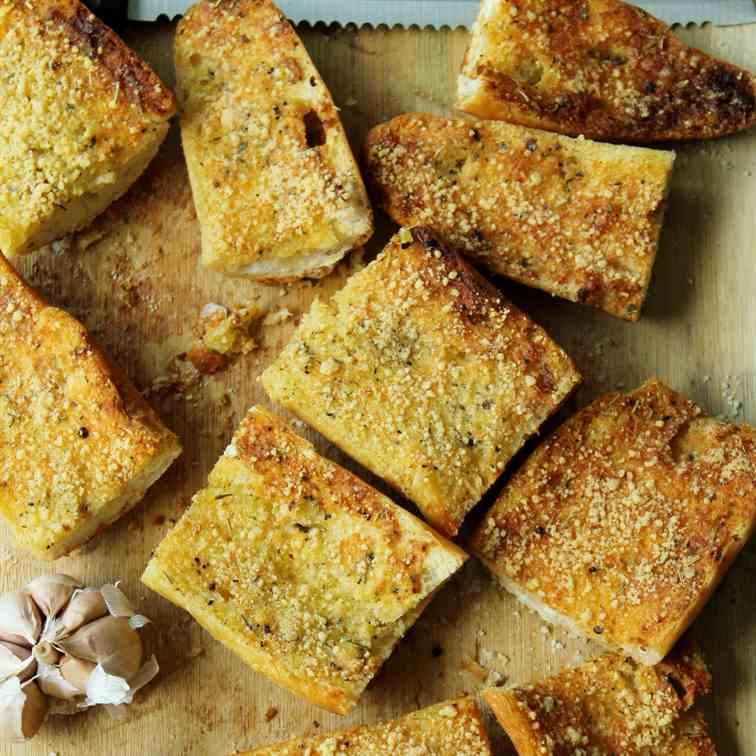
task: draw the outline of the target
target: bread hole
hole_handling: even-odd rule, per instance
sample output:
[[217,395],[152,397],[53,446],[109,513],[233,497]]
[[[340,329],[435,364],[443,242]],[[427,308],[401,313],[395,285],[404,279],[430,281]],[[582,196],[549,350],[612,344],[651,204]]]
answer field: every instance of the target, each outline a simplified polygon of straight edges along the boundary
[[315,111],[311,110],[305,114],[303,119],[305,130],[305,138],[308,149],[316,147],[323,146],[326,142],[326,134],[324,125],[319,115]]

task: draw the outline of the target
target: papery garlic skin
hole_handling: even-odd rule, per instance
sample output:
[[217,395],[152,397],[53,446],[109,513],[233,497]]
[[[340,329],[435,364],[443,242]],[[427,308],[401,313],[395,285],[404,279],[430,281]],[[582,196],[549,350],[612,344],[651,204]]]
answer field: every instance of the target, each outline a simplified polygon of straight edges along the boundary
[[19,591],[0,594],[0,640],[30,647],[34,645],[42,630],[42,620],[40,612],[35,602],[29,594]]
[[70,634],[85,624],[109,614],[107,606],[100,590],[91,588],[85,588],[75,591],[59,620],[58,625],[60,634]]
[[0,740],[19,743],[29,739],[37,733],[43,722],[48,710],[48,702],[34,682],[27,682],[22,686],[18,678],[13,677],[0,684]]

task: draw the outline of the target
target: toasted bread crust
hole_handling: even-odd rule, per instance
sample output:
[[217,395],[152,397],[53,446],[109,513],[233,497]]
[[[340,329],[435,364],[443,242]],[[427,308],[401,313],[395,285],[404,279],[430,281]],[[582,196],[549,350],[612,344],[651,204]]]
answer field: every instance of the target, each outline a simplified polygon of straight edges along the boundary
[[507,691],[492,689],[483,692],[482,696],[512,740],[520,756],[540,756],[545,753],[555,756],[572,756],[576,753],[619,754],[626,756],[715,756],[715,749],[702,716],[689,711],[695,699],[710,691],[710,677],[698,649],[686,646],[657,667],[645,667],[622,655],[608,654],[575,668],[567,669],[541,683],[516,687]]
[[220,3],[203,0],[189,10],[176,29],[175,54],[183,142],[202,235],[202,263],[222,272],[270,283],[325,276],[348,251],[364,243],[372,235],[372,214],[365,189],[332,97],[293,28],[273,3],[266,0],[236,0]]
[[662,23],[639,8],[617,0],[517,0],[484,0],[463,66],[458,93],[458,107],[478,117],[504,119],[518,124],[597,139],[643,142],[695,139],[723,136],[756,125],[756,77],[749,72],[685,45]]
[[434,705],[381,724],[355,727],[348,730],[328,735],[296,739],[284,743],[243,752],[240,756],[327,756],[338,753],[353,756],[377,756],[381,754],[432,754],[436,756],[491,756],[492,752],[479,707],[471,697]]
[[189,612],[220,641],[240,656],[248,665],[307,700],[336,713],[348,713],[368,683],[442,583],[465,562],[465,553],[346,470],[318,455],[310,443],[293,433],[280,419],[257,406],[250,411],[210,475],[207,488],[197,494],[189,510],[156,551],[143,576],[143,582]]
[[330,440],[414,501],[432,524],[447,535],[456,533],[464,517],[498,476],[509,459],[573,390],[580,378],[571,361],[540,327],[509,303],[457,253],[443,246],[427,228],[403,229],[368,267],[352,277],[330,303],[315,302],[287,347],[260,379],[269,395],[322,432]]
[[401,115],[369,132],[366,143],[367,178],[373,196],[396,222],[405,225],[428,224],[460,251],[475,258],[493,271],[568,299],[596,306],[624,319],[637,320],[649,283],[663,217],[674,153],[578,140],[503,123],[469,121],[418,113]]
[[123,374],[109,362],[79,323],[63,311],[48,306],[16,273],[0,255],[0,382],[4,386],[0,410],[0,513],[7,521],[20,545],[42,559],[55,559],[79,546],[140,501],[146,491],[180,453],[180,444]]
[[643,662],[653,664],[663,658],[699,612],[753,531],[756,520],[756,429],[724,423],[705,416],[701,409],[657,381],[650,381],[629,395],[611,394],[601,398],[563,424],[530,457],[509,483],[473,536],[471,547],[510,590],[554,621],[561,621],[590,638],[624,650]]
[[153,71],[77,0],[44,0],[32,3],[21,0],[0,0],[0,108],[5,116],[0,126],[0,248],[7,256],[26,253],[88,224],[94,217],[130,187],[154,155],[167,132],[174,105],[173,97]]

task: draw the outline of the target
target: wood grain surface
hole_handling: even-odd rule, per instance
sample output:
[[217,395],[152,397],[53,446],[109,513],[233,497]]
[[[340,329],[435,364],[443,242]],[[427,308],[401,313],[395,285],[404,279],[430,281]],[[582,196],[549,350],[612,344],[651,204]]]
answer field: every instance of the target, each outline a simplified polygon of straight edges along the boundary
[[[153,549],[203,482],[249,404],[268,402],[256,378],[277,353],[316,294],[326,298],[382,246],[392,229],[383,216],[363,258],[357,254],[324,281],[271,289],[198,269],[199,233],[175,128],[145,178],[93,226],[94,235],[80,235],[69,250],[42,251],[22,262],[22,272],[52,301],[80,317],[184,441],[185,453],[139,507],[79,553],[54,566],[92,584],[122,578],[126,591],[152,620],[146,641],[161,663],[161,676],[118,718],[103,710],[48,720],[38,737],[26,746],[0,746],[0,754],[123,755],[221,754],[303,733],[322,732],[361,722],[374,722],[482,686],[480,665],[497,669],[503,681],[518,682],[546,675],[597,650],[544,624],[497,587],[474,559],[438,596],[387,663],[353,713],[345,719],[316,709],[250,671],[181,612],[140,585],[139,577]],[[501,289],[548,329],[576,361],[587,381],[565,412],[571,412],[605,390],[633,387],[654,374],[717,414],[756,424],[756,257],[756,130],[722,141],[681,146],[662,244],[642,322],[633,324],[500,280]],[[303,29],[302,36],[337,101],[353,145],[358,148],[369,126],[407,110],[449,112],[467,36],[466,31]],[[756,745],[756,545],[749,544],[694,627],[712,666],[715,694],[703,704],[721,755],[754,756]],[[176,356],[190,348],[201,307],[210,302],[289,309],[294,317],[278,325],[253,329],[261,347],[213,377],[199,378]],[[683,29],[685,39],[756,71],[756,27]],[[130,25],[126,40],[154,64],[168,83],[174,83],[170,59],[171,25]],[[13,550],[5,533],[0,552],[0,588],[16,588],[51,567]],[[322,451],[376,482],[309,430]],[[513,753],[494,722],[490,723],[498,754]]]

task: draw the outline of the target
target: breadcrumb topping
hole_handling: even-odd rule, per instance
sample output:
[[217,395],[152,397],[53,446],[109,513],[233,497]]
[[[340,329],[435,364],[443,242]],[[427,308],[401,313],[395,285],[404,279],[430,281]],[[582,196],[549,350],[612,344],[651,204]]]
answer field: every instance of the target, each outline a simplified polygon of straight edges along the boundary
[[271,398],[289,408],[378,475],[387,479],[419,506],[425,516],[443,532],[454,534],[465,516],[502,471],[507,462],[579,382],[579,375],[569,359],[544,331],[508,302],[461,258],[441,245],[427,229],[402,229],[373,263],[352,277],[330,303],[315,302],[282,354],[263,374],[262,381]]
[[566,422],[533,453],[502,493],[474,535],[471,547],[503,582],[525,600],[554,613],[573,628],[594,639],[624,649],[645,662],[661,658],[692,621],[751,534],[756,522],[756,429],[720,422],[704,415],[701,409],[657,381],[650,381],[629,395],[611,394],[601,398]]
[[299,739],[246,752],[246,756],[335,756],[340,753],[352,756],[385,756],[389,754],[408,756],[491,756],[492,751],[482,720],[481,712],[473,699],[468,698],[434,705],[382,724],[357,727],[342,732],[329,735]]
[[310,443],[291,432],[277,417],[259,408],[252,408],[209,478],[208,487],[196,495],[191,507],[158,548],[150,568],[165,577],[175,594],[170,597],[206,624],[209,616],[222,631],[219,639],[251,652],[246,659],[254,668],[322,706],[343,713],[350,709],[399,639],[419,615],[431,594],[466,560],[464,553],[346,470],[319,456]]
[[21,279],[0,254],[0,513],[8,522],[19,544],[44,559],[54,558],[79,545],[140,500],[145,490],[179,453],[179,443],[121,374],[109,366],[80,324],[64,312],[48,306]]
[[461,109],[484,118],[499,118],[529,126],[600,139],[647,141],[704,138],[729,134],[756,124],[756,77],[749,72],[716,59],[681,42],[666,25],[638,7],[616,0],[486,0],[476,21],[462,71],[458,100]]
[[372,232],[372,218],[362,180],[352,156],[332,98],[290,23],[271,2],[235,0],[221,3],[207,1],[196,4],[178,24],[175,51],[179,101],[182,109],[182,134],[199,217],[202,227],[204,264],[243,275],[245,265],[308,254],[342,245],[345,251],[363,242]]
[[63,233],[78,227],[78,207],[87,220],[87,209],[98,195],[117,192],[124,173],[130,172],[130,161],[162,139],[174,109],[173,97],[150,69],[80,3],[69,0],[44,0],[32,3],[21,0],[0,0],[0,213],[0,247],[6,254],[26,252],[31,239],[47,224],[61,223]]
[[594,143],[507,124],[443,118],[426,114],[405,114],[374,128],[368,136],[366,150],[368,180],[386,211],[401,225],[428,224],[461,252],[475,257],[492,270],[570,300],[592,304],[620,317],[637,320],[649,282],[659,236],[674,153]]
[[571,669],[567,669],[541,683],[516,687],[508,691],[490,690],[482,694],[523,756],[542,754],[555,756],[716,756],[703,716],[688,711],[695,698],[710,691],[710,679],[699,651],[687,648],[656,667],[645,667],[622,655],[608,654]]

